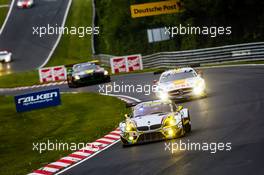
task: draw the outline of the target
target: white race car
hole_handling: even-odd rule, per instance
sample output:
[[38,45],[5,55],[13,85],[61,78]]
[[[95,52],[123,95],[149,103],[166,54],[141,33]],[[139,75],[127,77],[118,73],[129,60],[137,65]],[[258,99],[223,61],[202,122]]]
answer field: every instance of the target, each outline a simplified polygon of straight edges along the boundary
[[119,126],[121,133],[120,135],[123,145],[129,145],[166,139],[171,139],[183,136],[187,133],[191,131],[191,123],[188,109],[184,108],[181,106],[176,106],[175,102],[169,101],[163,101],[160,100],[156,101],[143,102],[138,104],[132,108],[133,111],[131,116],[126,115],[126,120],[120,123]]
[[34,4],[34,0],[18,0],[17,3],[17,7],[20,8],[31,8]]
[[10,57],[12,57],[12,53],[7,51],[0,51],[0,62],[8,63],[11,62],[12,58]]
[[157,86],[156,95],[159,98],[163,100],[172,99],[184,99],[192,97],[201,97],[206,96],[206,87],[205,80],[192,68],[177,68],[179,69],[168,70],[161,74],[159,81],[155,82]]

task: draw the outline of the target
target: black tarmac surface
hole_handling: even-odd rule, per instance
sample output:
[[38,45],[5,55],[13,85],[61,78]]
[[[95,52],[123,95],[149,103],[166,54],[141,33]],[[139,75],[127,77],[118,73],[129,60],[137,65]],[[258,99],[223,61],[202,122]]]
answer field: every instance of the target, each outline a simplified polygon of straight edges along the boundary
[[[208,90],[208,98],[200,99],[179,103],[190,109],[193,130],[190,134],[183,138],[174,140],[170,142],[158,142],[125,148],[119,143],[102,152],[94,157],[82,163],[63,173],[69,175],[85,175],[89,174],[98,175],[102,174],[115,175],[153,174],[162,175],[191,175],[195,174],[212,175],[221,175],[225,174],[240,175],[246,175],[250,174],[263,175],[264,173],[263,159],[264,151],[263,146],[264,140],[264,66],[248,67],[239,67],[208,69],[204,69],[204,77],[206,81]],[[153,80],[159,78],[150,73],[144,74],[116,76],[111,79],[118,84],[124,84],[141,85],[152,84]],[[186,144],[190,143],[209,144],[211,151],[186,150],[176,150],[176,142],[179,146],[180,141]],[[75,89],[68,89],[66,85],[62,85],[60,91],[80,91],[78,92],[93,91],[98,92],[100,88],[97,85]],[[152,95],[148,96],[138,93],[120,93],[118,94],[128,95],[144,101],[153,99]],[[228,152],[224,146],[224,151],[219,150],[215,153],[210,153],[215,151],[215,143],[231,144],[232,149]],[[167,149],[165,144],[174,144],[175,149],[173,153]],[[26,93],[25,92],[15,92],[15,94]]]
[[[212,175],[221,175],[225,174],[240,175],[246,175],[251,174],[264,175],[263,159],[264,151],[263,147],[264,139],[264,67],[238,67],[234,68],[208,69],[204,70],[204,77],[207,83],[208,91],[208,97],[206,98],[182,103],[185,107],[189,108],[191,116],[193,130],[190,134],[183,138],[170,141],[172,146],[173,142],[176,150],[176,142],[179,147],[180,141],[187,144],[190,143],[210,144],[211,151],[180,150],[170,151],[166,149],[165,142],[160,142],[124,148],[119,143],[101,153],[93,158],[86,161],[81,164],[74,167],[62,174],[83,175],[89,174],[128,175],[140,174],[175,175],[191,175],[195,174]],[[123,79],[130,83],[151,83],[154,78],[151,74],[147,74]],[[231,143],[232,151],[226,151],[227,147],[225,147],[225,151],[218,151],[214,154],[214,143]],[[139,93],[138,98],[146,100],[146,97],[141,98]]]

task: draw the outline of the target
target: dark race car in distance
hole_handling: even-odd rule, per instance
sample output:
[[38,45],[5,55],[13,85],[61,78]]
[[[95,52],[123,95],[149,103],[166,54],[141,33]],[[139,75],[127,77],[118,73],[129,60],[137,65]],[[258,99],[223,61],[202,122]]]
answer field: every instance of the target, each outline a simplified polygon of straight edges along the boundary
[[73,65],[72,67],[68,68],[67,73],[67,79],[68,85],[70,88],[74,88],[82,86],[89,85],[97,83],[106,82],[110,82],[111,80],[110,76],[108,72],[108,71],[96,64],[96,62],[85,62],[87,63],[82,63]]

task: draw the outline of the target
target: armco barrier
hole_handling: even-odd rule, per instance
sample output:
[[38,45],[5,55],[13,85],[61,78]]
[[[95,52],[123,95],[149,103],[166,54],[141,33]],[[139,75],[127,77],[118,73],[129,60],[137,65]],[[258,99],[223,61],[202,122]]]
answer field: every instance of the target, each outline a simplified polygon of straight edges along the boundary
[[[142,57],[143,63],[144,68],[152,68],[171,67],[187,65],[215,63],[233,61],[237,61],[264,60],[264,42],[259,42],[255,43],[251,43],[232,45],[217,47],[202,49],[191,50],[171,52],[162,52],[144,56]],[[96,56],[100,58],[102,63],[110,65],[109,61],[112,56],[110,55],[101,54]]]

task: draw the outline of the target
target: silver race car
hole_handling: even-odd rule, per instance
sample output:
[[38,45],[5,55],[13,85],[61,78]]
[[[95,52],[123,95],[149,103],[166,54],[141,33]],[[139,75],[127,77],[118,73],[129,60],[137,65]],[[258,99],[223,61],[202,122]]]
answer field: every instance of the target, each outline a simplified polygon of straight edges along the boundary
[[12,58],[12,53],[7,51],[0,51],[0,62],[8,63],[11,62]]
[[31,8],[34,4],[34,0],[18,0],[17,3],[17,7],[20,8]]
[[120,123],[119,126],[121,132],[120,136],[123,143],[123,145],[130,145],[134,144],[154,141],[166,139],[171,139],[184,136],[187,133],[191,131],[191,124],[190,117],[188,109],[184,108],[181,106],[177,107],[175,103],[171,101],[163,101],[159,100],[155,101],[143,102],[139,104],[132,108],[132,113],[130,116],[126,115],[126,120]]
[[160,99],[164,100],[171,99],[184,99],[194,97],[202,97],[206,96],[206,87],[205,80],[192,68],[180,68],[178,69],[168,70],[161,74],[159,81],[155,82],[157,86],[156,96]]

